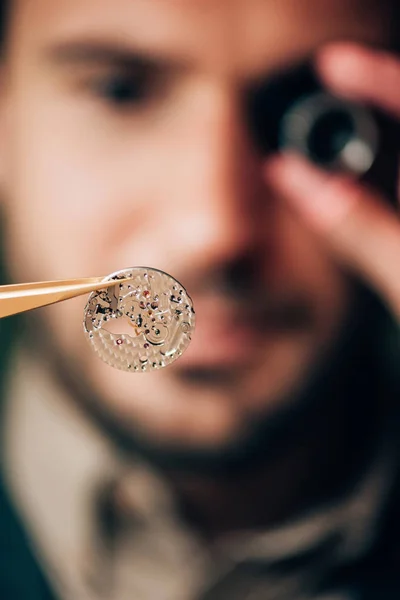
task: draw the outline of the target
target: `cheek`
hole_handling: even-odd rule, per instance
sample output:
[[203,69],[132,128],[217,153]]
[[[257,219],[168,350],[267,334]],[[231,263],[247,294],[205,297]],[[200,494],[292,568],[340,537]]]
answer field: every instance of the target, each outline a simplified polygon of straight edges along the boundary
[[[14,101],[8,136],[10,140],[5,182],[6,209],[9,222],[9,258],[15,279],[54,279],[105,274],[133,265],[132,260],[125,261],[124,256],[133,256],[142,264],[150,263],[165,267],[159,243],[153,256],[149,256],[148,240],[154,238],[154,231],[160,232],[168,209],[165,201],[166,187],[171,187],[171,169],[165,163],[171,153],[164,152],[169,139],[150,127],[141,127],[137,124],[126,126],[110,118],[106,119],[101,111],[89,110],[84,103],[53,99],[39,97],[26,103]],[[155,176],[155,169],[159,170],[162,164],[164,175]]]
[[[9,226],[8,236],[11,262],[23,263],[31,277],[52,279],[102,274],[97,272],[108,250],[101,242],[113,225],[116,210],[124,210],[128,194],[124,190],[126,182],[121,179],[121,175],[109,144],[96,143],[79,131],[79,127],[65,121],[57,111],[55,115],[36,115],[35,120],[16,119],[8,161],[8,174],[5,187],[6,207]],[[133,188],[131,195],[136,195]],[[16,269],[21,270],[17,264]]]

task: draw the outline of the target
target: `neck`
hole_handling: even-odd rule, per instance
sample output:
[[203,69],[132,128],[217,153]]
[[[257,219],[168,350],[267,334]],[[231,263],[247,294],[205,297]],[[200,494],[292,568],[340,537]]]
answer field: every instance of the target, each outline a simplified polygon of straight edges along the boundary
[[185,518],[208,538],[215,539],[230,532],[255,530],[272,526],[282,521],[289,515],[295,514],[305,502],[311,491],[308,485],[306,493],[304,484],[312,479],[311,464],[313,449],[311,444],[305,444],[296,451],[288,453],[271,463],[259,466],[254,470],[243,472],[235,476],[211,477],[170,473],[168,475],[180,502],[180,507]]

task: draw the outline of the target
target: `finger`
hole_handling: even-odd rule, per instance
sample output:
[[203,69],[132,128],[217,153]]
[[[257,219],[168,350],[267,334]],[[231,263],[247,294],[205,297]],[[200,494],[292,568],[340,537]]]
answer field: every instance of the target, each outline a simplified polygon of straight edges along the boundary
[[396,117],[400,117],[400,59],[386,52],[369,49],[350,43],[336,43],[327,46],[319,52],[316,58],[316,68],[324,84],[339,94],[350,99],[367,101],[387,111]]
[[354,180],[340,176],[324,173],[297,156],[290,155],[269,159],[265,173],[267,184],[288,201],[307,223],[325,242],[333,253],[358,273],[386,299],[400,318],[400,224],[394,211],[370,190],[364,188]]

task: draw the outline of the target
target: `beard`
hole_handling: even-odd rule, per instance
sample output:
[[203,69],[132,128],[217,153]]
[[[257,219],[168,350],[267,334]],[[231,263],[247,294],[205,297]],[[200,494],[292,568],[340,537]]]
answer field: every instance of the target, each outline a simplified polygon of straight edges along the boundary
[[31,336],[35,343],[30,345],[37,353],[39,339],[41,356],[67,395],[123,454],[129,457],[139,457],[163,470],[209,476],[228,476],[237,475],[271,461],[284,452],[288,452],[303,440],[316,435],[325,436],[327,426],[333,429],[349,419],[349,415],[357,410],[361,397],[354,394],[354,382],[359,376],[357,356],[374,348],[383,318],[388,318],[378,298],[360,285],[356,294],[356,300],[339,333],[315,368],[284,397],[275,402],[273,412],[269,410],[248,421],[242,434],[234,440],[212,449],[181,446],[177,443],[158,443],[156,439],[144,435],[130,423],[129,427],[110,410],[97,396],[77,361],[60,350],[39,311],[28,323],[23,334]]

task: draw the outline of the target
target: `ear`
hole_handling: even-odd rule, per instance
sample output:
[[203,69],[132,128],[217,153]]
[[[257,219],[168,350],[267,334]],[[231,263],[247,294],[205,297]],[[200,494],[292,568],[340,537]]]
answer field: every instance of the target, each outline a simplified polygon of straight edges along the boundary
[[10,104],[9,91],[7,81],[6,68],[1,57],[0,62],[0,207],[4,202],[4,198],[5,194],[3,193],[8,169],[8,154],[10,135],[9,137],[10,113]]

